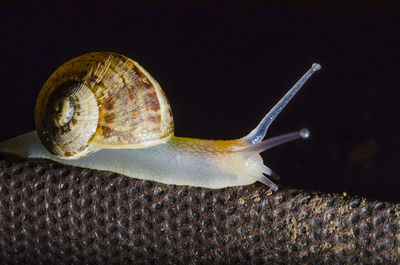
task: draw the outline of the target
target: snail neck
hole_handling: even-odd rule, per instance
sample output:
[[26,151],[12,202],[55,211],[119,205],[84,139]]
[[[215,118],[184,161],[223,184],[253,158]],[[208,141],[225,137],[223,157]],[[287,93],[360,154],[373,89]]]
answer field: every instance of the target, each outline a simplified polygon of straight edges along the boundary
[[174,135],[169,138],[170,139],[166,142],[171,145],[177,146],[177,147],[189,150],[194,150],[197,152],[218,152],[222,153],[235,151],[236,149],[247,145],[246,141],[242,139],[228,140],[215,140],[203,139],[193,138],[179,137]]

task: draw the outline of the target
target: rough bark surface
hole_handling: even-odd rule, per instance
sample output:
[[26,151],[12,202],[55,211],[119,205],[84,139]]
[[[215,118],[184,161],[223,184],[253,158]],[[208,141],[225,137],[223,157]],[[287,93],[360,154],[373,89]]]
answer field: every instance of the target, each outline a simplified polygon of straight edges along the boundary
[[284,188],[274,193],[261,184],[217,190],[163,184],[133,179],[117,174],[62,165],[48,160],[24,159],[2,154],[0,158],[0,264],[115,264],[131,263],[140,264],[397,264],[400,260],[400,204],[373,201],[341,194],[327,194]]

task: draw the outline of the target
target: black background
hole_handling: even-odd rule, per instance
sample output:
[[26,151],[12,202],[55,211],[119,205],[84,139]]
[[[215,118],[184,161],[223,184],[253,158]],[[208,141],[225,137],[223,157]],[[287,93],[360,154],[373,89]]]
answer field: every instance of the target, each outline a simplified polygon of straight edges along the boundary
[[62,63],[76,56],[93,51],[112,51],[121,53],[137,61],[155,77],[164,89],[172,105],[175,122],[175,134],[180,136],[215,139],[230,139],[245,136],[263,116],[314,62],[322,64],[322,70],[317,72],[271,126],[267,136],[274,136],[306,127],[312,131],[311,139],[284,145],[264,153],[265,164],[281,175],[281,184],[302,188],[344,193],[400,202],[400,120],[400,89],[398,80],[400,67],[398,9],[363,7],[331,8],[275,8],[245,6],[204,8],[200,7],[166,7],[122,5],[118,6],[71,6],[61,7],[4,7],[0,9],[1,37],[0,48],[1,94],[0,110],[2,122],[0,141],[34,129],[33,110],[37,93],[50,74]]

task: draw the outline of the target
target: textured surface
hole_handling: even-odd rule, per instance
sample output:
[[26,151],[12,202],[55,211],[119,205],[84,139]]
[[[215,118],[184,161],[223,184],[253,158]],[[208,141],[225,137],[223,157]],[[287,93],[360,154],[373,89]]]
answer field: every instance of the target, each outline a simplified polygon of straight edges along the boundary
[[[163,141],[173,133],[173,122],[172,113],[166,97],[158,83],[139,65],[134,61],[122,55],[110,52],[93,52],[76,57],[61,65],[50,77],[43,86],[36,101],[35,112],[35,127],[41,140],[49,151],[56,155],[73,158],[78,158],[88,151],[88,140],[96,147],[119,146],[151,146]],[[62,107],[69,104],[69,107]]]
[[66,166],[44,160],[20,159],[16,157],[2,155],[0,161],[0,259],[2,264],[27,263],[57,263],[80,264],[97,263],[106,264],[135,262],[140,264],[216,264],[220,263],[279,264],[395,264],[400,260],[399,240],[400,204],[377,202],[341,195],[314,193],[284,188],[274,194],[261,184],[218,190],[167,185],[133,179],[116,174]]

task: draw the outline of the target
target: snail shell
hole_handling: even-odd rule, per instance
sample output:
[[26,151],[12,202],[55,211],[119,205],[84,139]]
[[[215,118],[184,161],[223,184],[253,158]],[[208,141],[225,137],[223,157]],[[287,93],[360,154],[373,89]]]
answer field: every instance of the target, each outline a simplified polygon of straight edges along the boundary
[[75,159],[89,154],[101,148],[137,148],[156,145],[167,140],[173,133],[173,119],[171,109],[165,94],[155,79],[136,62],[122,55],[109,52],[94,52],[77,57],[61,65],[51,76],[44,85],[38,96],[35,108],[35,124],[39,137],[46,149],[56,156],[66,159]]

